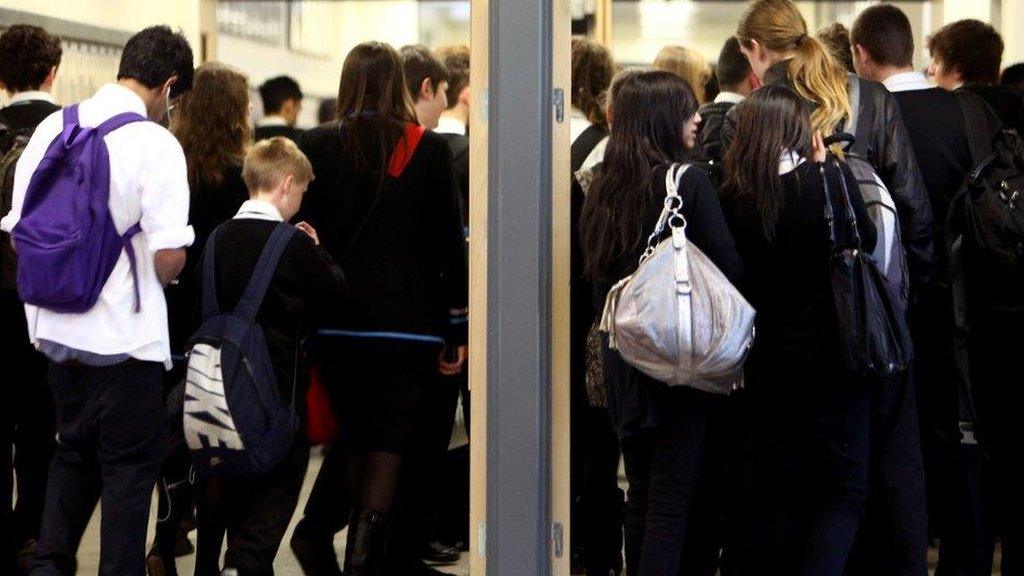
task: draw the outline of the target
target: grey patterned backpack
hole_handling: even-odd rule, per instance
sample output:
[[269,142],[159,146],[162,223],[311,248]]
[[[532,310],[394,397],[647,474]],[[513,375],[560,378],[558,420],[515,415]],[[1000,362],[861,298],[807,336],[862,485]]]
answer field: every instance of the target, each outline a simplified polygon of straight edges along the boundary
[[[728,394],[741,386],[743,365],[754,338],[754,309],[716,266],[698,249],[689,242],[686,236],[687,223],[681,212],[682,200],[678,193],[679,181],[689,166],[673,165],[667,172],[665,205],[636,272],[618,283],[609,291],[601,321],[601,330],[608,334],[610,347],[617,350],[626,362],[652,378],[672,386],[686,386],[713,393]],[[671,236],[658,243],[667,226],[671,231]]]

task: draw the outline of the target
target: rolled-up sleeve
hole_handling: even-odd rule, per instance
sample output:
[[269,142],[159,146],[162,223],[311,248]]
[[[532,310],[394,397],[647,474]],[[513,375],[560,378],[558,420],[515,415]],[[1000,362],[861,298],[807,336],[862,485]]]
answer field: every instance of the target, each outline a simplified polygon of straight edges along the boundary
[[184,248],[194,243],[195,236],[192,227],[188,225],[190,195],[185,157],[180,146],[172,136],[166,134],[162,146],[155,146],[159,151],[158,161],[152,163],[153,169],[144,181],[141,197],[142,218],[141,225],[149,248],[153,253],[160,250]]

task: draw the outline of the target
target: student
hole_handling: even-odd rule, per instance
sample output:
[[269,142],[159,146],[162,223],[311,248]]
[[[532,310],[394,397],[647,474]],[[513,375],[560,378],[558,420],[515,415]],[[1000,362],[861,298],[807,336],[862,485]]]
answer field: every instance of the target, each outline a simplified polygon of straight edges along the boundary
[[[220,309],[233,309],[247,288],[257,262],[272,232],[292,219],[298,211],[313,171],[310,163],[290,139],[274,137],[256,144],[246,157],[241,174],[251,195],[231,220],[220,227],[213,244],[206,248],[216,254],[214,280]],[[328,321],[344,295],[344,278],[326,251],[320,248],[316,230],[301,221],[282,255],[256,318],[264,332],[282,400],[289,402],[293,393],[299,417],[304,420],[304,397],[309,373],[298,350],[301,338],[317,324]],[[259,476],[224,476],[215,474],[199,480],[201,485],[215,484],[219,499],[199,508],[199,539],[203,539],[204,515],[219,514],[227,528],[227,548],[224,559],[224,574],[272,575],[274,559],[295,509],[307,467],[310,446],[301,433],[296,435],[292,449],[282,462]]]
[[[818,40],[808,34],[806,24],[799,10],[791,0],[756,0],[746,10],[738,23],[737,38],[754,71],[764,85],[782,83],[788,85],[812,105],[810,113],[813,128],[826,136],[842,130],[852,113],[847,87],[852,80],[859,83],[859,117],[856,137],[859,144],[868,151],[867,158],[892,195],[898,210],[903,243],[906,250],[912,294],[930,281],[933,239],[932,217],[927,194],[894,97],[881,85],[851,76],[837,64]],[[723,129],[723,142],[728,146],[736,127],[735,115],[729,114]]]
[[[407,547],[394,554],[388,550],[395,500],[406,459],[415,447],[435,371],[451,376],[460,372],[466,357],[465,332],[467,281],[463,231],[450,149],[443,138],[418,126],[399,54],[387,44],[370,42],[358,45],[347,55],[340,79],[338,123],[306,131],[301,144],[317,174],[303,209],[303,217],[318,229],[324,246],[347,271],[352,303],[342,321],[321,332],[320,366],[325,383],[335,391],[353,511],[345,560],[345,574],[355,576],[380,573],[386,562],[404,564],[390,568],[402,574],[415,574],[421,569],[418,558],[410,558]],[[418,84],[433,96],[443,86],[432,81]]]
[[[248,78],[233,67],[209,61],[195,71],[193,89],[179,100],[172,117],[170,129],[180,143],[185,154],[190,192],[189,220],[197,238],[187,251],[187,262],[177,284],[166,288],[172,355],[184,359],[187,341],[198,327],[195,316],[201,284],[201,255],[207,239],[216,227],[232,218],[249,196],[242,174],[242,164],[252,139],[252,129],[249,123],[249,95]],[[162,470],[158,520],[154,545],[147,562],[152,571],[159,565],[165,575],[172,576],[176,573],[173,561],[180,522],[191,512],[193,497],[189,480],[189,460],[179,424],[175,423],[172,433],[172,448]],[[198,532],[197,566],[218,567],[223,531],[222,526],[220,530],[205,528]],[[167,386],[172,389],[182,380],[184,367],[180,359],[178,369],[172,372]]]
[[[915,385],[885,387],[879,397],[888,397],[889,407],[880,406],[877,413],[896,416],[879,422],[873,437],[886,430],[890,438],[874,438],[873,468],[883,475],[874,475],[866,525],[862,573],[889,571],[893,573],[924,575],[926,568],[926,515],[919,477],[920,451],[912,423],[916,422],[914,387],[919,401],[921,443],[925,450],[931,526],[939,534],[941,543],[940,566],[946,571],[957,558],[977,557],[977,564],[991,564],[990,553],[974,545],[984,539],[968,533],[970,520],[965,507],[973,498],[953,481],[964,473],[950,463],[977,461],[976,446],[961,445],[961,422],[972,422],[969,411],[961,411],[959,399],[965,383],[959,377],[953,347],[955,337],[952,292],[950,288],[946,239],[947,212],[954,196],[958,193],[974,163],[969,144],[971,132],[981,132],[987,140],[993,136],[998,122],[982,100],[967,90],[954,93],[932,86],[924,75],[913,68],[914,37],[909,19],[894,5],[878,5],[861,12],[853,26],[852,39],[855,66],[862,77],[885,84],[897,100],[928,191],[933,212],[935,253],[932,283],[919,289],[915,330]],[[990,126],[968,126],[962,109],[971,105],[991,117]]]
[[[4,526],[0,539],[0,571],[26,572],[28,561],[33,554],[43,512],[48,467],[55,447],[54,434],[53,398],[46,381],[46,359],[31,346],[23,307],[16,290],[17,258],[6,233],[0,233],[0,323],[3,327],[0,344],[8,361],[7,371],[19,379],[19,385],[9,387],[0,422],[0,525]],[[0,191],[4,196],[0,215],[9,209],[17,159],[38,124],[60,108],[50,95],[62,55],[61,40],[42,28],[25,25],[13,25],[0,35],[0,87],[11,96],[8,105],[0,110]],[[17,477],[16,506],[13,500],[15,476]]]
[[301,131],[296,126],[302,106],[303,94],[299,85],[294,79],[288,76],[279,76],[267,80],[258,88],[263,104],[263,116],[258,122],[255,131],[255,140],[258,141],[275,136],[284,136],[294,141],[298,141]]
[[470,49],[468,45],[454,45],[437,48],[436,55],[448,72],[448,83],[446,89],[447,109],[442,113],[435,131],[445,137],[452,149],[455,169],[459,185],[463,209],[463,218],[468,226],[469,195],[470,145],[468,134],[470,107]]
[[429,130],[437,130],[442,113],[448,108],[447,91],[449,82],[448,73],[443,63],[424,46],[418,45],[404,46],[400,51],[407,89],[411,97],[419,124]]
[[748,61],[740,49],[738,40],[731,36],[725,43],[718,57],[716,72],[721,90],[712,102],[703,105],[699,110],[702,120],[698,134],[698,146],[704,157],[718,164],[722,163],[725,151],[721,139],[722,126],[726,113],[734,106],[752,93],[760,85],[757,77],[753,72]]
[[[619,446],[606,406],[592,406],[588,389],[588,346],[595,321],[592,284],[583,276],[583,257],[578,234],[574,233],[571,246],[571,348],[570,352],[571,424],[571,485],[573,533],[571,546],[574,567],[579,564],[590,574],[622,574],[622,554],[623,492],[618,486]],[[581,169],[589,171],[602,160],[608,141],[608,125],[605,100],[614,75],[614,64],[607,48],[590,40],[575,37],[572,41],[572,108],[570,117],[571,147],[570,155],[572,227],[575,233],[584,201],[584,190],[576,176]]]
[[705,86],[708,80],[713,74],[711,68],[702,54],[696,50],[681,46],[666,46],[660,50],[653,63],[653,69],[672,72],[687,82],[691,87],[699,105],[705,104]]
[[801,97],[784,85],[772,84],[759,90],[737,107],[738,130],[726,157],[727,182],[721,196],[746,269],[744,292],[757,311],[757,336],[746,368],[746,385],[750,395],[754,446],[751,543],[746,561],[751,573],[825,575],[841,574],[858,526],[868,482],[868,418],[870,389],[860,377],[847,371],[840,355],[840,335],[828,270],[831,247],[824,219],[827,180],[840,231],[848,228],[841,202],[842,178],[848,188],[864,250],[871,250],[877,239],[852,173],[846,168],[822,165],[826,153],[819,134],[813,134],[807,106]]
[[[670,388],[626,364],[604,341],[604,364],[609,410],[621,442],[629,488],[625,525],[626,574],[634,575],[672,575],[705,562],[705,554],[717,555],[717,549],[708,550],[703,540],[717,527],[697,524],[693,517],[701,502],[696,495],[698,481],[705,473],[706,446],[713,440],[713,429],[728,399],[687,387]],[[595,176],[587,191],[579,225],[586,277],[595,283],[595,304],[603,307],[604,298],[611,286],[635,270],[650,231],[664,206],[666,172],[672,163],[682,162],[686,151],[694,146],[696,127],[700,120],[696,98],[686,83],[677,75],[662,71],[641,72],[631,71],[617,77],[611,88],[611,137],[603,162],[595,168]],[[733,282],[739,282],[742,266],[720,208],[716,192],[704,172],[693,168],[683,173],[680,188],[688,238]]]
[[999,85],[999,74],[1004,48],[1003,40],[997,31],[990,25],[977,20],[968,19],[948,24],[928,38],[928,48],[932,58],[930,71],[939,86],[948,90],[966,89],[977,94],[991,106],[1005,127],[1017,130],[1019,134],[1024,134],[1024,104],[1018,96],[1006,88]]
[[1010,89],[1018,94],[1024,99],[1024,63],[1019,63],[1009,66],[1003,70],[1000,81],[1001,85]]
[[818,31],[817,36],[818,40],[823,44],[832,56],[834,60],[848,72],[855,73],[850,41],[850,32],[845,26],[838,22],[829,25]]
[[[131,37],[123,51],[116,84],[106,84],[76,109],[80,126],[95,127],[118,114],[132,113],[139,119],[110,132],[104,138],[110,161],[109,211],[118,232],[128,231],[138,221],[142,230],[129,239],[135,262],[124,249],[93,306],[85,312],[62,312],[30,305],[25,306],[31,342],[50,359],[49,379],[55,398],[59,442],[49,476],[44,517],[32,574],[73,573],[78,542],[100,498],[104,522],[101,538],[100,572],[114,574],[142,574],[150,500],[167,441],[167,420],[162,400],[163,370],[172,366],[163,286],[177,276],[185,263],[185,249],[193,240],[193,232],[187,224],[189,197],[185,160],[179,144],[167,130],[143,118],[157,120],[166,115],[172,101],[192,87],[192,52],[185,38],[166,27],[150,27]],[[21,158],[15,178],[13,210],[2,220],[2,229],[9,232],[20,224],[29,182],[51,143],[64,131],[65,113],[53,113],[39,125]]]

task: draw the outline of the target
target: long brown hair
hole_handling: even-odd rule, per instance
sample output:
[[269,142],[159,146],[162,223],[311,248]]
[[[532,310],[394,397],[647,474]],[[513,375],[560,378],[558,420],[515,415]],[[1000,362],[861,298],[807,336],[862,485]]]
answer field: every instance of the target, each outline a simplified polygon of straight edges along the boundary
[[249,90],[247,77],[233,67],[216,62],[203,63],[195,72],[193,88],[183,94],[172,115],[170,129],[180,142],[186,158],[189,182],[192,187],[207,184],[216,187],[224,183],[224,169],[230,166],[241,166],[252,139],[252,130],[249,120]]
[[706,59],[696,50],[680,46],[666,46],[660,50],[653,63],[653,68],[674,73],[686,81],[691,87],[699,105],[705,103],[705,86],[713,75],[712,70]]
[[[418,123],[411,95],[407,88],[402,63],[398,52],[386,43],[372,41],[360,44],[351,50],[344,61],[340,82],[337,109],[337,117],[343,129],[342,133],[346,150],[353,153],[358,167],[378,171],[383,174],[385,166],[402,136],[406,125]],[[380,132],[378,166],[368,166],[369,157],[364,140],[364,128]]]
[[806,101],[785,85],[770,85],[760,88],[737,106],[737,131],[725,156],[726,183],[722,195],[742,200],[751,198],[756,203],[765,238],[772,241],[778,217],[784,206],[784,196],[781,189],[780,156],[786,149],[806,159],[812,155],[812,133]]
[[739,19],[736,36],[747,49],[752,47],[751,41],[755,40],[765,48],[782,53],[795,53],[788,67],[788,78],[798,94],[805,99],[816,103],[817,107],[810,114],[812,127],[827,136],[835,132],[840,122],[853,116],[847,92],[848,74],[833,58],[819,40],[808,34],[806,23],[797,7],[789,0],[755,0]]
[[596,42],[582,38],[573,38],[571,47],[572,64],[571,68],[572,86],[572,105],[582,111],[591,123],[602,128],[607,128],[604,98],[614,76],[614,66],[611,55],[607,48]]
[[692,90],[685,81],[673,73],[662,71],[626,71],[615,77],[610,90],[613,119],[608,146],[599,171],[585,199],[580,218],[579,229],[585,252],[584,272],[589,278],[599,281],[610,280],[611,268],[617,259],[638,249],[651,223],[648,219],[655,202],[652,193],[654,168],[661,164],[684,161],[687,148],[683,133],[685,124],[697,111],[698,106]]

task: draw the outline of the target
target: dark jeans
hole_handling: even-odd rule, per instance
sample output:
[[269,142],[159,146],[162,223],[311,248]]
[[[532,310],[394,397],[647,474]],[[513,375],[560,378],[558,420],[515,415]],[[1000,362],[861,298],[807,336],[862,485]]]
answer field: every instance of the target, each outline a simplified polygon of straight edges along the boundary
[[[226,529],[227,549],[224,558],[224,567],[237,570],[239,576],[272,576],[274,572],[274,560],[297,505],[309,458],[309,448],[304,438],[298,438],[285,460],[270,471],[260,475],[231,477],[214,475],[200,480],[201,506],[198,511],[199,530],[216,529],[218,524]],[[205,576],[212,563],[205,563],[201,569],[197,564],[196,576]],[[219,530],[213,539],[203,538],[204,545],[218,544]],[[218,498],[209,498],[211,490],[216,491]],[[211,576],[219,571],[210,571]]]
[[834,576],[842,573],[860,521],[868,488],[870,384],[837,374],[815,382],[788,382],[778,374],[762,382],[765,389],[751,390],[754,418],[752,507],[751,524],[743,567],[743,574],[785,574],[809,576]]
[[705,477],[719,477],[719,471],[709,469],[708,462],[725,462],[709,454],[709,446],[715,445],[716,425],[722,414],[727,398],[687,388],[679,388],[669,393],[668,424],[627,437],[621,442],[627,477],[629,483],[625,520],[626,573],[630,575],[661,576],[690,573],[691,567],[714,566],[717,560],[720,510],[710,510],[702,504],[713,502],[712,498],[702,498],[700,492]]
[[865,517],[846,573],[875,576],[927,576],[927,529],[924,467],[920,441],[913,382],[907,374],[896,378],[879,382],[872,399],[870,428],[871,440],[871,454],[869,468],[869,494],[865,509]]
[[[24,308],[15,291],[0,289],[0,347],[4,352],[4,368],[9,384],[4,387],[5,400],[0,403],[0,484],[0,573],[12,567],[17,553],[29,541],[37,538],[43,513],[48,471],[55,447],[54,434],[55,428],[53,398],[47,380],[47,359],[29,343]],[[15,475],[17,479],[17,503],[12,501]]]
[[98,500],[102,510],[100,574],[114,576],[143,574],[148,517],[152,493],[166,448],[168,421],[162,398],[164,368],[159,364],[132,361],[121,365],[99,368],[50,365],[49,377],[55,400],[59,443],[50,469],[44,517],[32,575],[43,576],[75,573],[75,553]]

